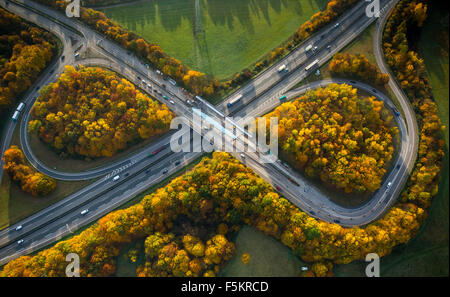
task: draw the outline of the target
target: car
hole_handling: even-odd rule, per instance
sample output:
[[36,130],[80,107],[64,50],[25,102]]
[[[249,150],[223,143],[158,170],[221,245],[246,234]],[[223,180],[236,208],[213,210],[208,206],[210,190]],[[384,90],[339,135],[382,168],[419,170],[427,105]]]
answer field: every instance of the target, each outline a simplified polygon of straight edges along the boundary
[[144,79],[143,80],[142,78],[142,82],[145,86],[146,82]]
[[174,105],[176,103],[172,100],[169,101],[169,102]]
[[401,165],[399,163],[397,166],[396,164],[396,169],[400,169]]
[[376,93],[377,93],[377,90],[376,89],[372,89],[373,92]]
[[136,79],[141,80],[141,77],[139,76],[136,77],[138,78]]
[[162,86],[165,90],[166,86],[165,83],[164,85],[163,83]]
[[329,46],[328,44],[327,49],[330,50],[332,46],[330,44]]
[[246,156],[242,153],[240,155],[242,159],[245,159]]
[[126,173],[125,174],[124,176],[126,177],[129,176],[130,173],[128,172]]
[[178,159],[177,162],[176,160],[174,164],[176,165],[174,166],[177,166],[181,163]]
[[164,169],[162,172],[163,174],[167,174],[168,173],[168,169]]
[[120,177],[121,176],[117,175],[113,177],[113,181],[116,181],[120,179]]
[[392,184],[392,182],[390,182],[386,185],[386,189],[389,190],[391,188]]
[[282,190],[281,187],[280,187],[277,185],[275,185],[276,190],[281,191]]
[[301,271],[308,271],[308,267],[306,266],[302,266],[301,269]]
[[189,100],[188,100],[185,102],[189,105],[191,105],[191,101]]
[[162,72],[160,70],[156,70],[156,72],[158,75],[162,75]]
[[65,55],[61,56],[61,61],[64,61],[65,60],[65,56],[63,56]]
[[315,215],[315,212],[314,211],[310,211],[311,215]]
[[90,211],[88,209],[85,209],[81,211],[80,213],[81,215],[85,215]]
[[168,100],[168,97],[165,95],[163,95],[163,98],[166,100]]
[[146,174],[150,174],[151,173],[151,169],[147,169],[145,172]]
[[150,66],[149,65],[149,64],[145,64],[145,66],[148,70]]
[[351,80],[350,82],[353,84],[356,84],[356,81]]
[[23,243],[24,241],[25,240],[21,239],[17,241],[18,246],[19,245]]
[[22,225],[20,225],[16,227],[15,230],[18,231],[22,229]]
[[340,223],[340,220],[336,219],[332,220],[336,223]]
[[152,85],[148,84],[147,83],[147,87],[150,89],[152,89]]
[[338,23],[335,24],[334,27],[335,28],[339,27],[340,25],[339,21]]
[[316,51],[318,48],[316,45],[313,49],[313,51]]

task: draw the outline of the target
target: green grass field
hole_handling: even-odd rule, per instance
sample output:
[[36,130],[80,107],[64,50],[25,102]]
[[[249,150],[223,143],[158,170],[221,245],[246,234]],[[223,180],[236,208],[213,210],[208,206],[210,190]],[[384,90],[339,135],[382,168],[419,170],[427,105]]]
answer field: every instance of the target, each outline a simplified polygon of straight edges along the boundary
[[158,0],[145,2],[133,3],[125,6],[107,8],[103,9],[107,16],[121,25],[135,32],[150,42],[160,45],[164,51],[196,70],[224,79],[249,66],[290,37],[296,29],[318,11],[326,8],[327,0],[313,0],[309,1],[297,0],[199,0],[199,17],[196,17],[195,0]]
[[[236,250],[235,255],[220,272],[219,276],[228,277],[298,277],[301,273],[301,266],[305,265],[298,257],[294,255],[290,249],[279,241],[265,234],[253,227],[245,226],[238,233],[234,241],[236,245]],[[246,265],[242,262],[241,257],[244,252],[250,254],[250,260]]]

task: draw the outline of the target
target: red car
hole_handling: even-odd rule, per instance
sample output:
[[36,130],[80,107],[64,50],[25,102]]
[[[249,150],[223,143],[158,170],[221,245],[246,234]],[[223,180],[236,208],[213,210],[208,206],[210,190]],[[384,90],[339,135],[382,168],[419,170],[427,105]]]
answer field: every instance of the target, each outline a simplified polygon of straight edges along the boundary
[[275,185],[276,190],[281,191],[282,189],[277,185]]

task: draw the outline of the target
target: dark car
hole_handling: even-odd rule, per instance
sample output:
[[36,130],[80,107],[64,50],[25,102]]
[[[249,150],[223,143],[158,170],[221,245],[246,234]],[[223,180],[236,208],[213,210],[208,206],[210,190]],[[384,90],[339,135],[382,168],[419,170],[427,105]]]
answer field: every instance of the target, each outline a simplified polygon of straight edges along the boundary
[[336,219],[333,221],[336,223],[340,223],[340,220]]
[[128,173],[125,173],[124,177],[125,175],[125,177],[129,176],[130,173],[126,172]]
[[401,165],[399,163],[396,167],[396,169],[399,169]]
[[165,169],[161,172],[164,174],[165,174],[169,171],[166,169]]
[[151,169],[148,169],[144,172],[147,174],[151,173]]
[[63,56],[65,55],[61,56],[61,61],[64,61],[65,60],[65,56]]
[[176,163],[174,163],[176,166],[180,164],[181,163],[178,159],[177,161],[174,162]]

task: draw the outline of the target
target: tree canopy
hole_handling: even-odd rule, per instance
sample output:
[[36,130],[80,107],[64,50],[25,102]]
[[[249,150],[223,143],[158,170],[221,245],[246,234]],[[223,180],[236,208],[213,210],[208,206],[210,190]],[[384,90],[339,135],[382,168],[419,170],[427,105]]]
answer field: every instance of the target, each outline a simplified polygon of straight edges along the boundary
[[39,133],[40,139],[58,151],[73,156],[97,157],[112,156],[132,144],[148,138],[159,136],[169,130],[170,123],[174,115],[166,105],[160,104],[135,88],[133,84],[110,71],[95,67],[80,67],[78,70],[71,66],[66,66],[66,70],[57,81],[42,88],[32,111],[33,119],[29,124],[29,130]]
[[389,127],[388,122],[393,123],[392,118],[384,108],[384,103],[372,97],[365,98],[357,95],[357,90],[346,84],[332,84],[324,88],[314,90],[295,100],[284,103],[265,117],[279,117],[279,145],[282,157],[287,159],[289,163],[310,177],[320,178],[324,182],[348,193],[353,192],[372,192],[380,187],[387,165],[392,157],[394,150],[392,139],[398,129],[394,126]]

